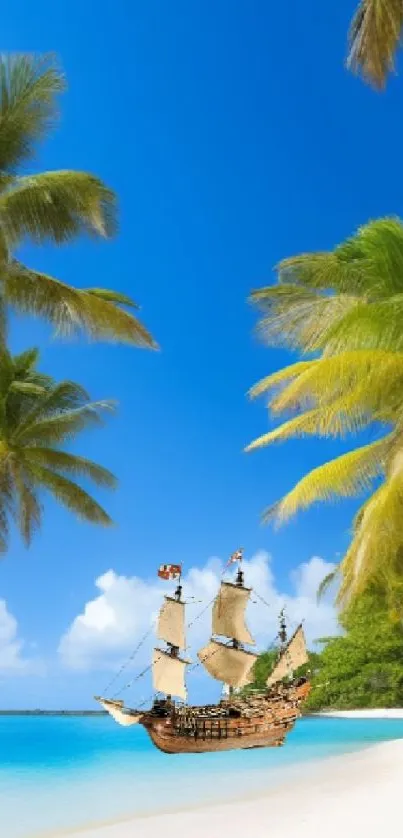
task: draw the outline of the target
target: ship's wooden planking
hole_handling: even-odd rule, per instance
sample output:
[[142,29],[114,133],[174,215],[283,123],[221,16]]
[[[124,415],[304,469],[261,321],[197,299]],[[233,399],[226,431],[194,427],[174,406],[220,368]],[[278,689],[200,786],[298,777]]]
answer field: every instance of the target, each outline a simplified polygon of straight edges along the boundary
[[[162,751],[169,754],[214,752],[265,747],[274,747],[282,745],[287,734],[293,727],[301,712],[300,707],[310,691],[309,682],[296,686],[284,691],[283,695],[270,697],[265,695],[254,698],[250,715],[231,716],[207,714],[200,712],[201,708],[188,708],[187,716],[182,716],[173,709],[166,717],[159,717],[150,712],[143,715],[140,722],[146,729],[155,746]],[[241,706],[247,706],[247,701],[243,701]]]

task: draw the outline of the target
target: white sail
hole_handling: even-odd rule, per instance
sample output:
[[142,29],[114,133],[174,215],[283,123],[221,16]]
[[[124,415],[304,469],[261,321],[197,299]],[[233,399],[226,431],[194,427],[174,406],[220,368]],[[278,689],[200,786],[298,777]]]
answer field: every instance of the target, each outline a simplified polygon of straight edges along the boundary
[[212,624],[212,634],[223,636],[236,640],[241,643],[252,644],[255,642],[248,629],[245,623],[245,611],[250,595],[251,590],[234,584],[223,582],[213,605]]
[[153,685],[156,692],[160,692],[186,700],[185,671],[187,662],[177,657],[170,656],[171,654],[160,649],[154,649],[152,666],[153,680]]
[[111,716],[119,724],[123,726],[130,726],[138,723],[143,714],[139,713],[136,714],[124,712],[123,707],[123,702],[118,702],[106,699],[97,699],[101,705]]
[[182,602],[167,596],[160,610],[158,622],[157,634],[158,638],[178,648],[184,649],[186,645],[185,636],[185,604]]
[[308,661],[308,656],[305,638],[302,625],[300,625],[281,654],[279,659],[272,672],[269,676],[266,682],[267,686],[270,687],[284,678],[291,675],[293,671],[297,669]]
[[252,668],[258,656],[250,652],[240,649],[233,648],[215,640],[211,640],[204,648],[199,651],[198,656],[206,669],[211,676],[233,687],[240,687],[245,685],[251,681],[249,676]]

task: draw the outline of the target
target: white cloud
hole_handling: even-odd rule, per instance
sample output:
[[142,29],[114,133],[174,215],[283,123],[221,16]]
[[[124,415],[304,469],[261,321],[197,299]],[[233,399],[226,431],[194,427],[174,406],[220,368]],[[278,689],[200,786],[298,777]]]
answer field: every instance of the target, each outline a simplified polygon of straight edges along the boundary
[[0,600],[0,677],[6,675],[22,675],[41,674],[43,671],[43,664],[39,659],[26,657],[24,650],[25,642],[18,636],[18,625],[16,619],[9,611],[5,600]]
[[[119,576],[111,569],[94,581],[99,593],[84,606],[82,613],[75,618],[61,640],[58,652],[66,668],[78,670],[113,669],[133,650],[147,630],[151,629],[149,637],[135,658],[136,670],[148,664],[153,638],[152,628],[163,594],[171,591],[172,586],[157,579],[147,580],[136,577]],[[247,620],[259,649],[264,649],[272,642],[278,629],[277,616],[284,605],[291,628],[303,619],[309,645],[317,638],[337,631],[336,617],[333,605],[328,601],[317,604],[316,594],[320,581],[335,567],[317,556],[298,566],[290,575],[291,593],[283,593],[276,587],[270,556],[262,551],[244,563],[245,579],[254,590],[248,609]],[[201,568],[191,568],[183,579],[184,597],[189,603],[187,611],[188,621],[192,624],[187,632],[191,659],[196,660],[196,650],[208,639],[210,628],[210,607],[201,617],[197,616],[213,599],[217,591],[223,566],[219,559],[211,559]]]

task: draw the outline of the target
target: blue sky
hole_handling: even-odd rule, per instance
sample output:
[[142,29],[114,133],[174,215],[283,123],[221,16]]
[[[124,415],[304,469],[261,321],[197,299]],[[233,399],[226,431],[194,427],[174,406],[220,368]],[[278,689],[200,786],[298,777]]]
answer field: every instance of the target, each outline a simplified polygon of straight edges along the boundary
[[354,4],[345,0],[327,6],[320,0],[272,4],[259,0],[193,0],[99,3],[37,1],[34,5],[17,0],[2,13],[2,50],[52,50],[59,54],[69,82],[58,130],[40,152],[35,168],[74,168],[95,171],[119,193],[121,234],[111,243],[81,242],[63,249],[26,249],[22,255],[29,263],[73,284],[115,287],[141,302],[142,317],[162,347],[159,353],[81,342],[67,345],[51,341],[48,328],[27,318],[13,321],[13,347],[42,346],[42,367],[59,378],[72,377],[84,384],[95,398],[113,396],[120,402],[119,411],[104,430],[82,439],[76,448],[110,467],[121,480],[116,495],[102,497],[117,525],[108,531],[83,526],[49,502],[44,527],[28,554],[16,539],[0,568],[0,595],[18,623],[18,633],[47,663],[48,676],[31,676],[28,687],[11,671],[2,684],[2,702],[20,706],[22,700],[43,703],[86,704],[97,674],[70,676],[55,659],[59,639],[96,593],[95,580],[111,568],[117,575],[152,577],[160,561],[181,561],[187,567],[203,567],[211,556],[223,557],[243,543],[249,557],[261,548],[272,553],[277,588],[290,592],[290,572],[316,554],[331,563],[348,543],[348,530],[355,502],[313,509],[277,533],[260,525],[259,514],[308,470],[349,446],[320,441],[298,441],[248,456],[242,453],[243,446],[266,429],[268,420],[263,403],[250,404],[244,395],[253,382],[291,359],[285,352],[264,349],[253,336],[255,314],[246,301],[250,290],[273,280],[272,266],[281,258],[301,251],[330,248],[371,217],[401,213],[400,155],[403,136],[401,79],[392,79],[381,97],[343,69],[347,30]]

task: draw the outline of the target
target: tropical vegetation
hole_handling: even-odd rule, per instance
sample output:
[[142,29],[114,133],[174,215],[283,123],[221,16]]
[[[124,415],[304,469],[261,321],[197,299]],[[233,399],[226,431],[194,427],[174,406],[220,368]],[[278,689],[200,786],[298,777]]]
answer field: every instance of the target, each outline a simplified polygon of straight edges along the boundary
[[[304,712],[324,710],[387,707],[403,706],[403,660],[402,656],[403,636],[403,621],[391,618],[389,605],[382,590],[372,585],[354,604],[339,615],[340,632],[338,636],[317,639],[321,651],[309,653],[309,661],[296,672],[296,676],[309,675],[312,687],[311,693],[304,705]],[[246,691],[265,689],[266,680],[274,665],[275,653],[270,650],[260,655],[254,667],[253,681]]]
[[57,382],[37,370],[38,350],[32,349],[13,357],[3,348],[0,352],[0,553],[7,550],[11,522],[16,524],[26,545],[30,544],[33,534],[41,526],[42,514],[41,498],[44,492],[50,493],[56,500],[83,520],[104,525],[112,523],[109,516],[94,498],[76,482],[79,477],[99,485],[114,488],[116,480],[108,470],[85,458],[66,450],[81,431],[101,423],[103,412],[113,406],[108,402],[91,402],[85,390],[73,381]]
[[335,708],[344,709],[387,707],[398,707],[403,705],[403,660],[402,656],[403,636],[403,623],[392,619],[383,594],[378,588],[371,587],[339,619],[343,633],[339,637],[324,638],[322,652],[316,656],[313,665],[312,691],[304,708],[309,711]]
[[401,0],[361,0],[352,21],[349,34],[349,52],[347,64],[353,71],[358,72],[377,89],[384,88],[389,73],[394,70],[395,56],[397,50],[400,45],[403,25],[403,5]]
[[354,520],[352,540],[340,567],[342,578],[339,601],[358,596],[374,578],[382,580],[396,602],[400,599],[403,585],[402,566],[402,546],[403,458],[401,445],[403,430],[403,336],[401,326],[403,299],[403,224],[397,219],[382,219],[366,225],[332,252],[307,254],[284,260],[278,267],[278,284],[253,292],[252,300],[263,312],[258,328],[266,343],[297,349],[306,358],[266,377],[251,390],[252,397],[270,393],[269,406],[274,414],[294,414],[278,427],[264,434],[248,446],[249,450],[294,437],[307,435],[339,437],[358,433],[370,426],[375,439],[311,471],[281,500],[265,512],[265,520],[284,521],[299,510],[319,501],[342,497],[368,495]]
[[4,341],[7,310],[9,306],[20,312],[43,317],[53,325],[58,335],[84,331],[93,338],[124,341],[139,346],[151,347],[156,345],[147,330],[128,308],[136,308],[134,303],[128,296],[107,289],[93,288],[76,288],[60,280],[22,264],[16,255],[17,248],[26,241],[38,245],[50,242],[59,245],[82,235],[107,238],[115,232],[117,224],[115,195],[99,178],[91,174],[69,170],[48,171],[43,173],[25,174],[25,167],[35,156],[39,143],[46,139],[58,116],[58,98],[65,87],[65,80],[53,56],[0,55],[0,340]]

